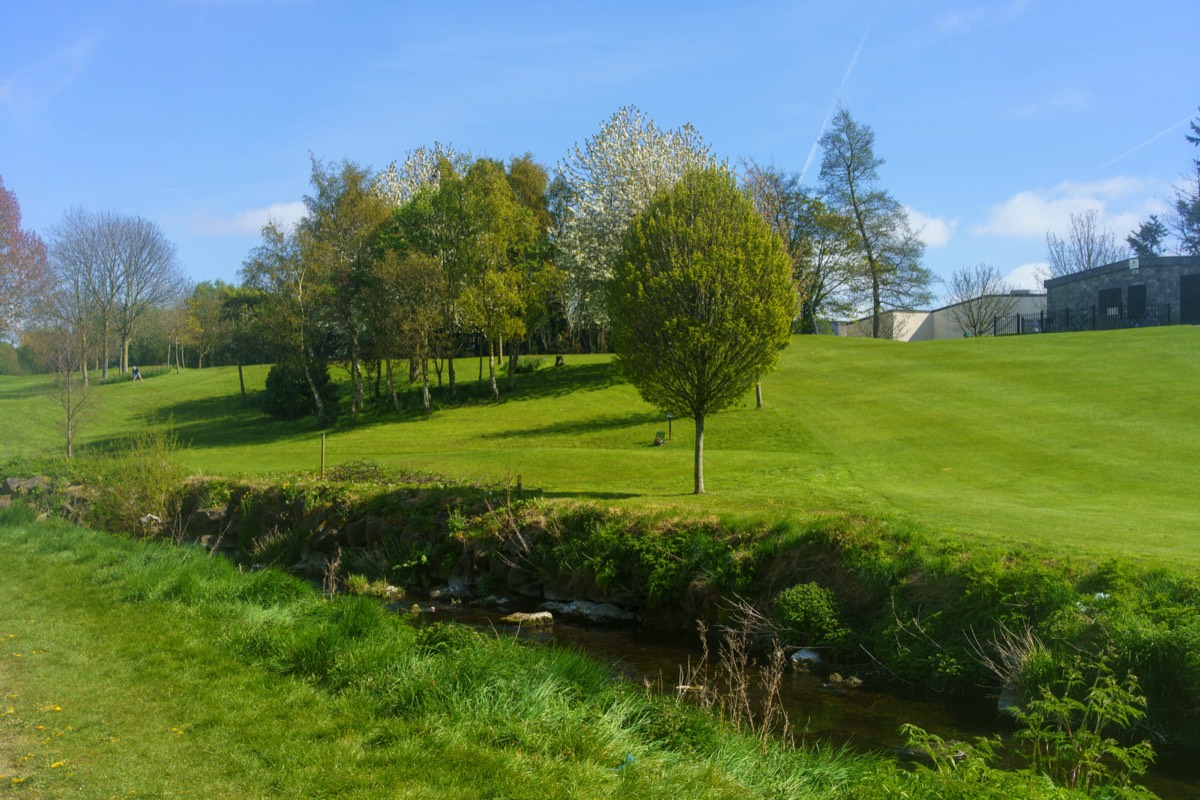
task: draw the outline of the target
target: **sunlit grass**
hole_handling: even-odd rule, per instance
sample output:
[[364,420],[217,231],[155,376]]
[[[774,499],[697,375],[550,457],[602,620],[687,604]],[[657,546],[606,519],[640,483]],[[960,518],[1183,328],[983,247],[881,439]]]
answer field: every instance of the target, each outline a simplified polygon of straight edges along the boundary
[[[766,408],[756,409],[751,395],[740,406],[712,417],[706,426],[706,496],[691,496],[692,421],[675,418],[668,447],[651,447],[655,432],[667,428],[665,417],[619,379],[605,356],[567,356],[565,367],[518,375],[518,388],[497,405],[478,399],[442,407],[426,419],[413,408],[396,415],[384,401],[353,425],[345,420],[326,435],[327,465],[363,459],[466,478],[521,483],[549,495],[599,499],[645,509],[780,516],[830,511],[905,517],[932,530],[1014,547],[1032,544],[1054,551],[1100,555],[1115,552],[1157,562],[1200,564],[1200,526],[1194,512],[1200,501],[1200,329],[1185,326],[1159,329],[914,343],[799,337],[784,351],[779,370],[764,379]],[[80,433],[86,448],[102,446],[135,431],[173,421],[193,469],[214,475],[319,469],[322,443],[315,423],[280,424],[240,404],[235,368],[174,373],[96,388],[101,405]],[[0,457],[58,449],[55,408],[42,390],[45,378],[0,378]],[[464,396],[474,392],[475,361],[457,362]],[[248,387],[262,389],[267,367],[247,369]]]

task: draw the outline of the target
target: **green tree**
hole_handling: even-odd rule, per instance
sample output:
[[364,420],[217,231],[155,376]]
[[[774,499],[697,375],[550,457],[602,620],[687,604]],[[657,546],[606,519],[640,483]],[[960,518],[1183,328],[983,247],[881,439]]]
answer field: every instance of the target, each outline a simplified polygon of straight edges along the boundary
[[214,282],[201,282],[194,287],[190,296],[184,300],[187,311],[187,323],[191,339],[197,350],[198,360],[198,368],[202,369],[204,359],[227,345],[231,327],[231,321],[224,313],[224,298],[230,287],[218,280]]
[[725,169],[709,168],[686,174],[675,186],[656,198],[633,220],[616,263],[607,298],[617,365],[647,402],[693,418],[695,423],[694,492],[704,493],[703,441],[706,416],[736,403],[753,385],[757,377],[771,369],[788,340],[795,303],[790,261],[779,237],[773,233]]
[[368,170],[350,161],[327,165],[313,157],[311,179],[313,194],[305,198],[307,213],[300,225],[306,236],[301,240],[307,244],[301,256],[312,264],[321,292],[321,311],[336,334],[341,356],[345,359],[351,378],[350,415],[353,420],[362,406],[364,396],[362,364],[365,340],[369,335],[371,297],[378,287],[374,272],[382,253],[379,243],[380,229],[391,220],[392,206],[375,190],[375,179]]
[[317,314],[319,306],[319,285],[310,259],[304,257],[309,235],[306,230],[288,231],[274,221],[269,221],[262,231],[263,242],[250,253],[241,270],[243,288],[261,293],[258,319],[262,322],[268,338],[279,353],[281,360],[293,359],[297,364],[312,397],[313,407],[322,425],[332,422],[332,409],[327,409],[314,375],[317,368],[325,369],[324,361],[319,356],[317,345],[324,333]]
[[222,296],[222,315],[229,327],[228,342],[229,352],[238,367],[241,400],[244,406],[248,401],[243,369],[246,364],[259,363],[266,358],[266,326],[261,320],[262,310],[266,303],[266,295],[259,289],[224,286]]
[[862,293],[871,306],[873,338],[883,336],[882,321],[883,306],[907,307],[932,300],[929,289],[933,279],[932,273],[919,264],[925,247],[910,227],[906,210],[889,194],[878,187],[878,167],[885,163],[874,155],[874,133],[870,126],[855,122],[847,109],[841,108],[820,140],[823,152],[820,176],[822,194],[831,207],[853,220],[865,269]]
[[1151,215],[1149,219],[1141,224],[1138,229],[1130,234],[1125,240],[1135,255],[1139,257],[1149,257],[1158,256],[1163,253],[1169,230],[1157,215]]

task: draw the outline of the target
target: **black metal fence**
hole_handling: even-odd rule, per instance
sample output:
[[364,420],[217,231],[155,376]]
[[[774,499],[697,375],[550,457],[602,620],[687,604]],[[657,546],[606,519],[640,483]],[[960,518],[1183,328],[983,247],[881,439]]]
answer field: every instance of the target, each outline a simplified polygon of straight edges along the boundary
[[1067,308],[1027,315],[1019,314],[993,318],[992,335],[997,336],[1078,331],[1105,330],[1179,324],[1178,314],[1173,315],[1171,304],[1147,305],[1141,313],[1128,314],[1128,309],[1116,307],[1107,309],[1099,309],[1095,306],[1080,308]]

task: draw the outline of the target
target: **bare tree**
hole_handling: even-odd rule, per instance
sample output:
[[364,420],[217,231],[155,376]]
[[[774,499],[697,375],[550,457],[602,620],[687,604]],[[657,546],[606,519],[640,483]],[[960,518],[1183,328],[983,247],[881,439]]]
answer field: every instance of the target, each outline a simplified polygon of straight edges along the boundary
[[65,453],[67,458],[73,458],[77,427],[90,407],[94,398],[87,379],[86,362],[88,356],[86,331],[89,323],[86,307],[87,297],[82,287],[69,281],[69,275],[48,298],[41,310],[43,315],[43,341],[47,349],[46,355],[54,377],[51,391],[64,412]]
[[110,347],[120,286],[120,271],[111,242],[109,220],[113,215],[105,213],[93,213],[80,209],[72,209],[65,214],[61,223],[50,232],[50,256],[61,283],[78,288],[83,305],[77,311],[96,323],[100,353],[102,377],[107,377],[110,360]]
[[973,267],[965,267],[954,272],[950,282],[950,289],[947,298],[952,305],[948,311],[950,316],[964,331],[972,336],[982,336],[991,332],[994,318],[1014,314],[1018,301],[1011,294],[1011,286],[1005,282],[997,269],[990,265],[981,263]]
[[180,295],[185,280],[177,262],[175,248],[155,223],[140,217],[126,217],[113,215],[108,221],[110,241],[119,270],[116,316],[116,325],[120,340],[120,371],[124,374],[129,368],[129,347],[138,326],[150,309],[163,306]]
[[1115,262],[1128,257],[1128,249],[1118,244],[1115,234],[1100,225],[1097,210],[1090,209],[1082,214],[1070,214],[1070,229],[1065,240],[1050,232],[1046,233],[1050,277],[1061,277]]

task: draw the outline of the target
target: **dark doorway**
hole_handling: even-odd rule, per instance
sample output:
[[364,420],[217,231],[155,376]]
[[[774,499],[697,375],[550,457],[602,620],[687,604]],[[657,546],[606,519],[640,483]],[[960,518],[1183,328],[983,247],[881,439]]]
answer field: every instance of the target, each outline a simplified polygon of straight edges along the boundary
[[1098,312],[1097,329],[1109,329],[1120,327],[1122,323],[1122,292],[1120,287],[1099,290],[1098,300]]
[[1200,274],[1195,274],[1180,277],[1180,322],[1184,324],[1200,324]]
[[1146,312],[1147,288],[1145,284],[1129,285],[1127,299],[1127,316],[1130,321],[1135,323],[1139,323],[1146,317]]

